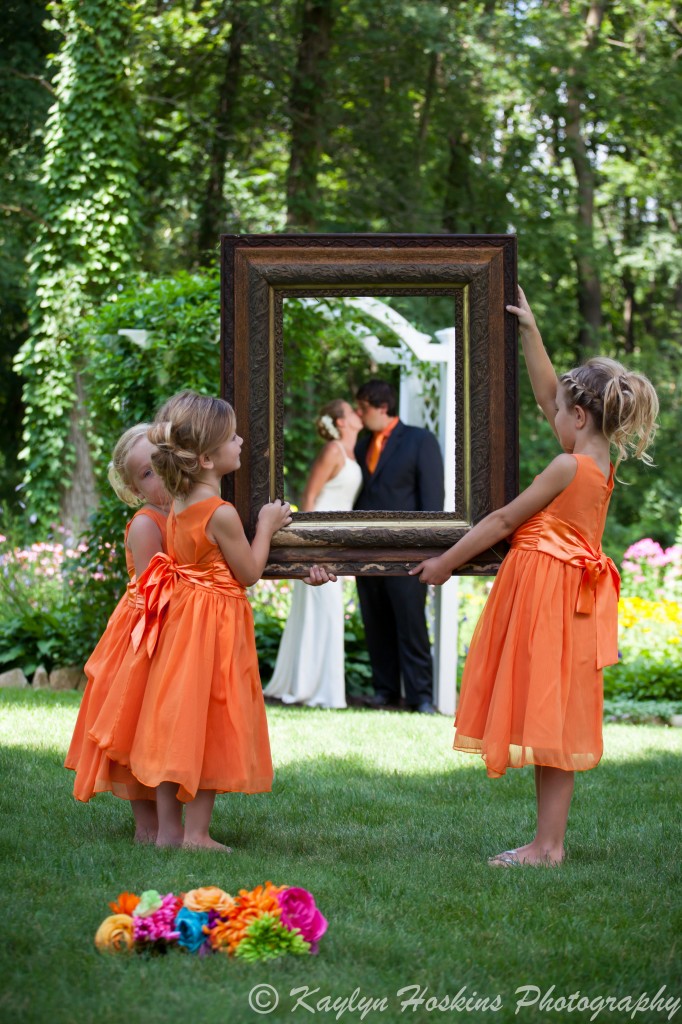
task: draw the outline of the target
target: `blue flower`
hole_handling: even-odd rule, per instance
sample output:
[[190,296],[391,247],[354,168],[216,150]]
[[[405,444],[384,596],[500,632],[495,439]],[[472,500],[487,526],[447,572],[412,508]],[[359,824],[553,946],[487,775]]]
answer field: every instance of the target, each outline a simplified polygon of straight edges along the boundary
[[203,927],[209,923],[209,913],[192,911],[183,907],[176,916],[174,926],[175,930],[179,933],[178,945],[182,946],[192,953],[196,953],[207,938],[203,931]]

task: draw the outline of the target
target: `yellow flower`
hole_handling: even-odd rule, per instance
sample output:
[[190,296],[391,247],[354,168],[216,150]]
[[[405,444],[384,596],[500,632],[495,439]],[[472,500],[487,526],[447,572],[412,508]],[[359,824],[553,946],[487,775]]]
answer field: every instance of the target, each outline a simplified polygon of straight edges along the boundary
[[133,934],[133,920],[131,916],[124,914],[114,914],[105,919],[100,926],[95,936],[95,945],[100,952],[110,952],[114,953],[131,951],[134,943]]

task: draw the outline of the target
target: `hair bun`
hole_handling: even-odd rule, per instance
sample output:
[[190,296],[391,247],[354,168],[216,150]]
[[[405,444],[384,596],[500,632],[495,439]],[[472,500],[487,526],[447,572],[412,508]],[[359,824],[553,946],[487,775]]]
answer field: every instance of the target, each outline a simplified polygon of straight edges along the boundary
[[316,427],[319,435],[324,439],[330,441],[334,441],[339,440],[341,435],[331,415],[325,413],[316,419]]
[[222,399],[205,396],[189,390],[185,390],[169,398],[158,412],[157,417],[148,434],[149,439],[156,449],[152,455],[152,465],[172,497],[181,497],[187,495],[198,480],[202,469],[201,455],[211,452],[232,435],[236,429],[235,415],[231,406]]
[[172,448],[172,423],[167,420],[152,423],[148,431],[148,438],[152,444],[158,447],[168,448]]

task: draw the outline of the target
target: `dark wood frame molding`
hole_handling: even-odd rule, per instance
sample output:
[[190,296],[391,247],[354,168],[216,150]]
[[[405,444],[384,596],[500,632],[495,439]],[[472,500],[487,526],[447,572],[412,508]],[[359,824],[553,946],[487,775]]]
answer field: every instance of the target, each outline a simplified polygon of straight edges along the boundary
[[[221,379],[223,396],[235,407],[243,443],[241,471],[226,480],[225,497],[234,503],[251,537],[261,505],[283,495],[283,361],[282,312],[284,297],[327,296],[453,295],[455,299],[456,359],[456,455],[454,511],[421,513],[383,512],[295,513],[293,523],[274,537],[265,577],[302,577],[315,561],[342,575],[401,575],[422,559],[443,552],[486,514],[511,500],[518,492],[518,391],[517,320],[504,307],[516,301],[516,237],[511,235],[329,235],[222,235]],[[502,548],[486,552],[461,570],[465,573],[494,573],[504,553]]]

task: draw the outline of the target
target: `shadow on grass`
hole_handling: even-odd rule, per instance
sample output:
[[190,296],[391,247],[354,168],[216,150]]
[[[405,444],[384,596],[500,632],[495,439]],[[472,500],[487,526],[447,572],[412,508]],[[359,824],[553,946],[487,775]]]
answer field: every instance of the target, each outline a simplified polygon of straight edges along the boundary
[[[579,987],[593,995],[645,990],[679,981],[679,964],[674,955],[679,924],[671,895],[679,884],[679,757],[656,749],[635,760],[610,761],[578,777],[569,830],[569,860],[562,870],[493,870],[486,866],[487,855],[529,840],[534,826],[533,769],[488,781],[481,760],[454,756],[444,769],[413,772],[392,766],[381,771],[357,754],[308,756],[278,768],[272,794],[221,796],[216,805],[214,835],[235,847],[233,856],[133,846],[131,814],[125,802],[103,793],[84,806],[71,798],[73,774],[63,769],[61,752],[14,746],[0,748],[0,875],[3,890],[21,911],[6,918],[1,964],[0,1010],[17,1020],[118,1022],[122,1012],[131,1022],[246,1021],[261,1019],[248,1008],[248,993],[255,982],[275,984],[283,994],[300,984],[319,986],[321,992],[350,994],[354,988],[379,996],[415,982],[429,986],[432,994],[454,994],[462,985],[490,996],[501,991],[510,1013],[495,1014],[496,1020],[539,1021],[539,1015],[514,1016],[512,998],[518,984],[555,985],[567,995]],[[214,883],[233,893],[268,880],[308,887],[331,923],[318,958],[256,966],[197,961],[180,955],[158,959],[106,960],[95,953],[91,937],[119,891],[179,891]],[[60,708],[74,708],[72,694],[45,702]],[[404,1020],[396,1013],[370,1014],[366,1021]],[[292,1002],[283,998],[281,1013],[268,1019],[289,1020]],[[409,1013],[410,1020],[430,1020],[434,1015]],[[112,996],[125,991],[124,1004]],[[293,716],[285,728],[298,728]]]
[[[471,765],[453,756],[452,769],[414,773],[398,769],[372,769],[360,755],[335,756],[323,754],[277,768],[272,794],[223,794],[217,799],[212,832],[244,854],[257,857],[264,846],[270,858],[310,858],[338,869],[369,870],[377,863],[419,860],[422,866],[431,858],[461,860],[475,867],[496,851],[529,841],[535,825],[533,769],[511,770],[503,779],[489,780],[479,758],[471,758]],[[576,789],[568,826],[569,864],[609,862],[615,845],[636,857],[644,828],[650,833],[654,857],[659,843],[669,841],[671,852],[679,843],[680,759],[668,751],[652,752],[642,759],[603,763],[594,771],[576,774]],[[63,754],[14,746],[0,748],[0,822],[0,842],[10,837],[14,849],[46,840],[56,850],[62,844],[81,848],[91,842],[131,842],[132,821],[127,802],[102,793],[84,805],[71,796],[73,774],[63,769]]]

